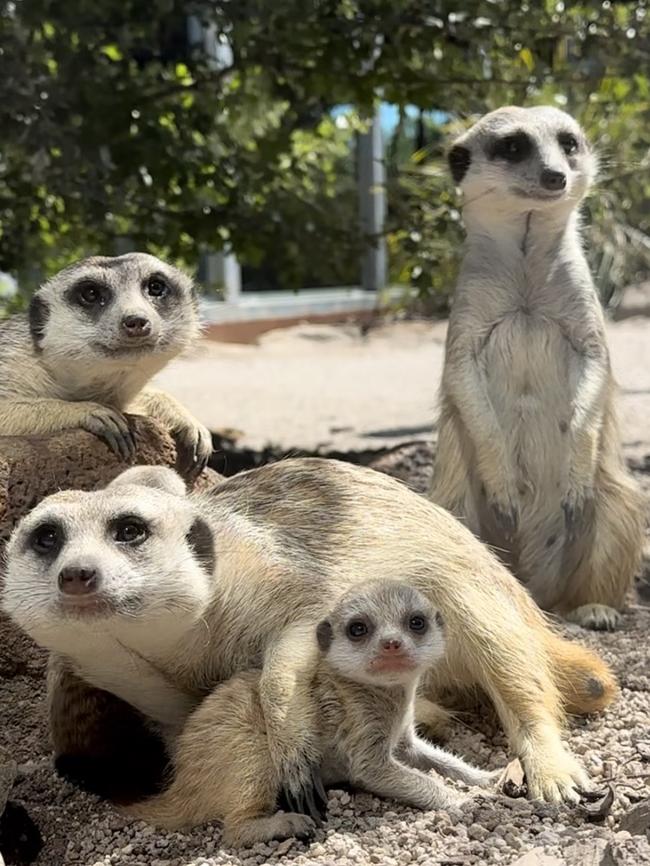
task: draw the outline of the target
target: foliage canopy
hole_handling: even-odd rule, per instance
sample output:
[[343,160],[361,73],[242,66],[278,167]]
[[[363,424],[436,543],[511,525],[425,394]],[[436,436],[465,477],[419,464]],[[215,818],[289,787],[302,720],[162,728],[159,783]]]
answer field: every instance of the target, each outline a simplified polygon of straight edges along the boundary
[[[416,286],[424,294],[449,292],[462,231],[443,157],[445,138],[465,120],[501,104],[555,102],[580,118],[602,153],[602,182],[588,209],[589,245],[597,274],[606,294],[648,268],[650,257],[650,19],[645,1],[568,3],[501,0],[468,0],[463,5],[443,0],[202,0],[187,4],[172,0],[75,0],[0,0],[0,69],[4,86],[0,109],[0,270],[14,271],[29,282],[30,270],[43,263],[47,271],[90,249],[112,252],[116,239],[127,234],[143,247],[194,264],[200,247],[230,245],[252,265],[270,261],[286,288],[314,281],[331,284],[356,278],[359,248],[352,142],[378,95],[403,109],[395,141],[389,144],[389,246],[394,279]],[[187,14],[196,15],[222,44],[232,46],[226,65],[219,65],[199,47],[189,48],[186,35]],[[344,103],[355,107],[346,122],[333,120],[329,109]],[[406,105],[423,111],[408,142]],[[445,111],[451,120],[443,128],[425,112]]]

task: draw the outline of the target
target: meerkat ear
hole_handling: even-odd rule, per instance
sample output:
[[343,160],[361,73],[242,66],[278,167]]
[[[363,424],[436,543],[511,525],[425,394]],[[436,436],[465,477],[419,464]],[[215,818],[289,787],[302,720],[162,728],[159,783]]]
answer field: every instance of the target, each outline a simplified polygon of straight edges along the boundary
[[108,490],[117,487],[131,485],[142,486],[161,490],[176,496],[185,496],[187,492],[185,484],[179,475],[173,470],[167,467],[142,465],[133,467],[121,473],[108,486]]
[[455,144],[449,151],[447,157],[453,180],[456,185],[460,184],[465,176],[471,164],[471,153],[469,149],[460,144]]
[[435,619],[435,623],[438,628],[444,628],[445,624],[444,619],[439,611],[436,611],[434,619]]
[[45,300],[36,294],[30,301],[28,314],[30,331],[34,345],[39,350],[39,345],[45,334],[45,329],[49,316],[50,310],[49,306]]
[[331,624],[328,620],[324,620],[318,625],[316,633],[318,645],[322,653],[327,653],[331,645],[333,637],[333,632]]
[[215,569],[216,561],[215,545],[213,533],[208,523],[200,517],[196,517],[189,530],[186,536],[187,542],[195,557],[208,574],[213,574]]

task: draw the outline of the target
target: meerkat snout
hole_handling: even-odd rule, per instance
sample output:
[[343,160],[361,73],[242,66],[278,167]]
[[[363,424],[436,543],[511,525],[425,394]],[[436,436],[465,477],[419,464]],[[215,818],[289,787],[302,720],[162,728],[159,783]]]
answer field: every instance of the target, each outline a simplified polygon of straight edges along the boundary
[[150,335],[152,328],[150,320],[144,316],[140,315],[128,315],[123,317],[121,324],[122,329],[129,338],[142,338]]
[[511,106],[501,108],[486,115],[454,142],[447,156],[454,182],[460,186],[465,196],[465,216],[468,208],[476,210],[497,206],[513,211],[528,211],[548,208],[564,201],[574,208],[587,192],[596,174],[597,160],[580,126],[570,115],[551,106],[524,108]]
[[368,581],[344,596],[330,615],[317,629],[317,637],[320,648],[335,671],[354,681],[379,685],[394,685],[406,683],[419,675],[444,653],[444,637],[441,617],[422,594],[410,586],[392,581]]

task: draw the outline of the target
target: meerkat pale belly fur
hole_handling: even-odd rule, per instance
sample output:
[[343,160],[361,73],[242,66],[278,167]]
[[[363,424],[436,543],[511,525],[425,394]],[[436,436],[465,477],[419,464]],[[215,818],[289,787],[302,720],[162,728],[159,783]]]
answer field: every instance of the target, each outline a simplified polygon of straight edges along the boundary
[[[416,736],[413,724],[414,695],[419,676],[445,652],[442,621],[426,598],[409,586],[393,581],[371,581],[352,588],[312,634],[314,651],[318,639],[321,655],[311,685],[315,710],[314,726],[318,732],[318,762],[323,784],[348,782],[372,793],[421,809],[449,808],[461,802],[461,796],[425,771],[432,769],[470,785],[489,785],[499,773],[485,772]],[[308,806],[309,817],[288,797],[289,813],[275,813],[283,780],[277,776],[266,737],[266,725],[259,693],[260,672],[246,672],[217,687],[188,719],[175,750],[173,781],[163,794],[128,810],[128,814],[171,829],[214,820],[224,821],[224,842],[237,847],[288,835],[307,834],[326,812],[326,796],[320,784]]]
[[465,521],[475,534],[494,545],[541,606],[591,628],[613,628],[641,558],[643,522],[642,498],[623,464],[615,414],[615,388],[611,371],[602,310],[581,245],[578,208],[594,177],[597,163],[578,123],[564,112],[548,107],[526,109],[511,107],[489,113],[456,142],[448,154],[452,173],[463,194],[467,240],[449,323],[441,391],[439,434],[431,498]]
[[27,315],[18,314],[0,325],[0,436],[43,435],[69,429],[82,428],[102,438],[124,460],[133,456],[135,442],[122,412],[129,411],[154,417],[175,436],[179,451],[179,467],[187,474],[197,473],[205,466],[212,450],[210,434],[172,397],[144,385],[171,360],[193,344],[199,336],[197,304],[193,282],[179,270],[146,253],[131,253],[116,257],[91,257],[70,266],[58,273],[35,293]]
[[[448,654],[425,677],[424,691],[428,696],[480,686],[494,702],[515,753],[524,764],[531,795],[551,800],[576,799],[575,787],[587,784],[587,776],[560,740],[564,713],[598,712],[613,699],[617,686],[606,665],[592,652],[555,634],[531,598],[492,553],[452,516],[383,474],[333,461],[307,459],[284,461],[230,478],[208,492],[180,496],[178,488],[162,489],[175,474],[161,468],[127,470],[102,492],[65,491],[47,498],[19,523],[8,546],[3,607],[36,641],[62,655],[88,684],[114,692],[159,723],[173,741],[191,708],[217,684],[252,667],[261,667],[260,692],[275,767],[291,789],[305,786],[316,734],[310,724],[313,628],[349,588],[368,578],[401,580],[420,590],[440,612],[446,624]],[[65,720],[53,718],[58,755],[81,739],[78,730],[66,737]],[[60,676],[52,679],[58,699],[52,706],[60,712],[67,680]],[[68,605],[74,594],[87,595],[89,617],[79,616],[79,604]],[[108,651],[116,664],[106,665]]]

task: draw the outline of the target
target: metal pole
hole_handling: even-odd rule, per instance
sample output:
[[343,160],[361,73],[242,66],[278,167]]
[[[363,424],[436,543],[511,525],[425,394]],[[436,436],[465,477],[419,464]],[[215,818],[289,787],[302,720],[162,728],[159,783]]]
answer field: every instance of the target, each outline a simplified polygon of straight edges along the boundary
[[359,206],[361,230],[367,240],[361,266],[361,285],[366,290],[380,291],[386,286],[387,272],[387,262],[386,245],[384,236],[386,208],[385,173],[384,148],[379,115],[379,107],[377,107],[368,131],[359,136],[358,156],[359,190]]

